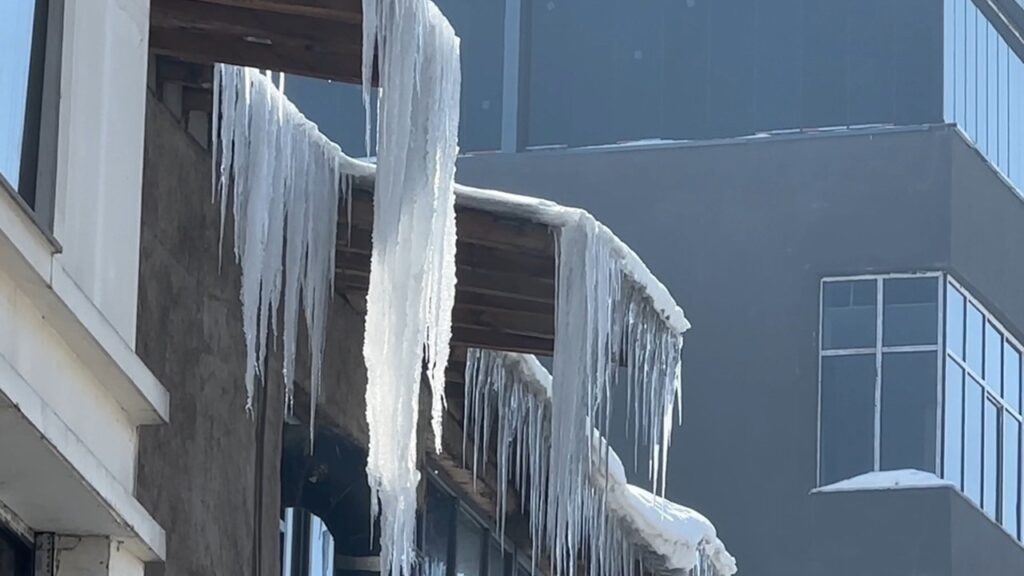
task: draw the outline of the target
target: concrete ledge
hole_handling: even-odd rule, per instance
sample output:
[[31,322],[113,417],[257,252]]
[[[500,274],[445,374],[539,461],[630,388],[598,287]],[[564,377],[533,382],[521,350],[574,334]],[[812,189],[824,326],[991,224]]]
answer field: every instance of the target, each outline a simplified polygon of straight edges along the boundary
[[145,561],[163,560],[165,553],[165,538],[163,530],[142,506],[82,441],[4,358],[0,356],[0,378],[5,384],[5,393],[0,398],[0,460],[15,465],[0,467],[0,499],[33,530],[79,535],[106,535],[123,540],[137,557]]
[[103,315],[63,269],[56,254],[57,248],[8,194],[0,194],[0,263],[41,311],[46,312],[47,318],[70,348],[109,391],[114,399],[137,425],[166,423],[169,416],[169,394]]

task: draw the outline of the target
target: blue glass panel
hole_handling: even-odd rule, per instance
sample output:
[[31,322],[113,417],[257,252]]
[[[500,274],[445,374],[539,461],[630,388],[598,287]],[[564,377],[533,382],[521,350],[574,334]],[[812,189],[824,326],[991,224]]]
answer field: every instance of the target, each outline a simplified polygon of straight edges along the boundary
[[987,102],[986,107],[987,117],[984,121],[986,128],[986,135],[988,156],[991,162],[995,163],[998,152],[996,145],[997,141],[998,87],[998,62],[997,57],[999,37],[998,33],[986,17],[985,21],[987,42],[987,54],[986,59],[987,69],[986,88]]
[[1015,536],[1020,537],[1019,516],[1019,504],[1021,495],[1019,479],[1020,467],[1020,422],[1012,417],[1004,416],[1003,437],[1003,481],[1002,492],[1001,519],[1003,526]]
[[974,125],[975,141],[984,155],[988,158],[989,152],[988,130],[989,78],[988,50],[990,26],[987,19],[982,15],[977,13],[976,45],[977,81],[976,92],[976,111]]
[[[1014,55],[1010,63],[1010,100],[1008,125],[1010,129],[1010,144],[1009,173],[1011,180],[1017,183],[1024,182],[1024,63]],[[1018,189],[1023,185],[1018,184]]]
[[966,304],[964,295],[951,284],[947,284],[946,291],[946,309],[945,313],[946,335],[946,343],[947,349],[953,352],[960,358],[964,358],[964,325]]
[[1021,408],[1021,399],[1022,395],[1021,386],[1021,355],[1019,351],[1008,342],[1004,343],[1003,362],[1004,398],[1009,406],[1020,414]]
[[943,116],[946,121],[953,121],[954,91],[954,47],[953,43],[954,33],[954,10],[955,0],[944,0],[943,24],[944,22],[943,39],[944,54],[943,59],[943,86],[944,90],[943,99],[944,107]]
[[999,107],[999,113],[997,124],[999,132],[998,159],[998,164],[1005,175],[1009,176],[1008,166],[1009,162],[1009,105],[1009,79],[1010,59],[1015,57],[1005,41],[1000,38],[999,49],[999,93],[998,97]]
[[943,477],[955,483],[962,488],[963,426],[964,388],[963,390],[964,374],[963,369],[954,361],[947,356],[945,374],[944,414],[944,430]]
[[966,35],[965,16],[969,0],[955,0],[955,4],[952,17],[954,34],[953,41],[953,83],[954,115],[952,120],[962,124],[966,112]]
[[1003,394],[1002,383],[1002,356],[1003,340],[1000,331],[991,323],[986,323],[985,340],[984,375],[986,383],[990,389],[1001,395]]
[[983,374],[983,345],[985,320],[979,309],[972,304],[967,306],[966,331],[966,362],[969,368],[979,375]]
[[976,132],[977,126],[977,98],[978,82],[977,29],[978,13],[971,0],[966,0],[965,23],[965,102],[964,115],[961,121],[961,126],[973,141],[977,142]]
[[964,424],[964,457],[963,466],[964,482],[963,489],[965,494],[977,503],[981,503],[982,485],[982,437],[983,391],[981,385],[968,376],[965,380]]
[[4,39],[0,53],[0,126],[0,173],[14,188],[18,186],[25,121],[33,26],[35,11],[35,0],[4,0],[0,5],[0,38]]
[[999,407],[990,400],[986,398],[984,415],[983,464],[983,482],[982,507],[991,517],[995,518],[997,509],[999,477],[999,466],[998,461],[1000,456],[998,438],[1000,427],[999,417],[1000,411]]

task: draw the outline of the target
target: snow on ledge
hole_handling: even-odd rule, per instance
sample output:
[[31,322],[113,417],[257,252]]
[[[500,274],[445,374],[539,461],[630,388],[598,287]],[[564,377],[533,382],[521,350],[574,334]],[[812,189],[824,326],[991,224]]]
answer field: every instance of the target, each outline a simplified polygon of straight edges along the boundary
[[812,490],[811,494],[824,493],[912,489],[939,488],[947,487],[955,488],[954,483],[938,477],[932,473],[914,469],[904,469],[902,470],[870,472]]

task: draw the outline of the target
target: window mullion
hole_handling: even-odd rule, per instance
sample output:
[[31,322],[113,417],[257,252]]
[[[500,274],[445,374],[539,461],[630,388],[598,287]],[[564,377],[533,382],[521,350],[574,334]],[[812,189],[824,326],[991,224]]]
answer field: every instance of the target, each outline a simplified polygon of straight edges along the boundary
[[876,371],[875,390],[874,433],[874,470],[878,471],[880,467],[881,435],[881,396],[882,374],[882,352],[884,299],[882,278],[877,278],[876,283],[876,339],[875,362]]
[[936,406],[936,449],[935,468],[937,476],[944,477],[944,453],[945,423],[944,419],[945,409],[945,368],[946,346],[945,331],[946,283],[941,275],[937,282],[937,346],[936,356],[937,366],[936,395],[937,399]]

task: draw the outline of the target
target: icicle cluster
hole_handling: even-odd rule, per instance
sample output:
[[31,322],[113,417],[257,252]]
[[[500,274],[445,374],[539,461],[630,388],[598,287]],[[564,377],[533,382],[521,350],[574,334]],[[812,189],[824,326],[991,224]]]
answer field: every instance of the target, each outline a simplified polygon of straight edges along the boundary
[[656,308],[637,279],[627,274],[611,240],[611,233],[590,216],[582,212],[562,227],[559,234],[553,379],[560,384],[552,390],[552,440],[550,496],[546,522],[552,538],[555,565],[564,565],[573,573],[576,551],[584,547],[586,532],[580,525],[587,502],[588,474],[591,462],[590,422],[606,435],[610,416],[609,396],[624,371],[628,397],[627,421],[634,423],[634,438],[643,441],[651,450],[648,469],[652,483],[663,492],[673,406],[681,394],[680,372],[682,332]]
[[262,378],[269,331],[284,341],[283,369],[287,409],[291,411],[300,307],[304,315],[310,349],[310,426],[312,431],[321,384],[328,304],[333,291],[336,237],[339,203],[350,201],[351,177],[343,171],[349,161],[283,94],[284,75],[280,75],[280,85],[275,87],[270,76],[253,69],[218,64],[215,68],[215,108],[213,116],[214,199],[220,201],[221,245],[223,240],[227,209],[230,203],[234,222],[234,254],[241,267],[241,296],[246,354],[246,374],[247,408],[251,410],[257,378]]
[[[647,567],[657,572],[684,573],[690,576],[728,576],[735,572],[735,563],[715,536],[713,526],[698,514],[628,484],[622,464],[597,430],[585,422],[587,458],[574,528],[579,532],[579,547],[558,553],[558,534],[550,530],[544,511],[556,497],[547,487],[556,484],[552,455],[551,377],[532,356],[472,349],[468,354],[465,385],[464,459],[468,449],[472,454],[474,480],[481,460],[485,466],[491,422],[497,418],[498,523],[503,534],[508,488],[514,485],[529,510],[534,563],[539,556],[542,542],[552,554],[552,573],[573,575],[583,571],[592,576],[619,576],[645,573],[644,559],[655,561]],[[585,571],[576,563],[584,560]]]
[[370,281],[368,290],[364,357],[368,373],[366,397],[369,444],[367,473],[371,494],[371,514],[381,519],[381,556],[383,569],[396,576],[411,574],[415,529],[416,488],[419,480],[416,441],[419,385],[424,361],[433,396],[432,419],[436,449],[440,451],[445,369],[447,365],[455,291],[455,236],[454,181],[461,83],[458,37],[430,0],[363,0],[363,73],[364,103],[370,118],[370,95],[376,55],[381,89],[378,101],[377,165]]
[[521,512],[530,509],[533,562],[539,557],[544,533],[543,527],[544,515],[540,512],[546,506],[550,440],[550,405],[542,376],[527,379],[524,374],[543,374],[543,370],[533,357],[470,349],[467,356],[464,409],[463,466],[468,449],[471,453],[474,483],[479,470],[487,465],[492,417],[497,419],[497,447],[498,498],[496,504],[499,538],[504,537],[509,485],[513,484],[519,494],[528,489],[527,497],[521,500]]

